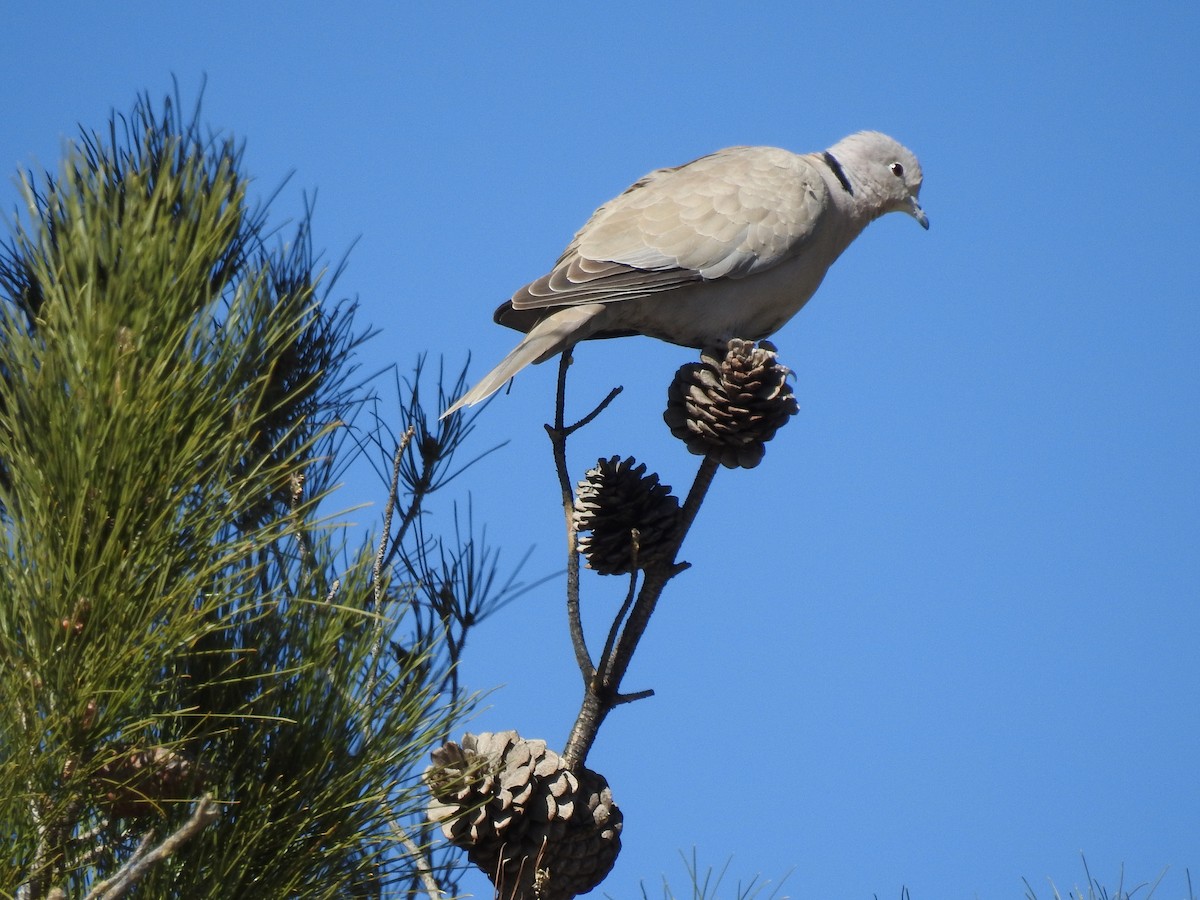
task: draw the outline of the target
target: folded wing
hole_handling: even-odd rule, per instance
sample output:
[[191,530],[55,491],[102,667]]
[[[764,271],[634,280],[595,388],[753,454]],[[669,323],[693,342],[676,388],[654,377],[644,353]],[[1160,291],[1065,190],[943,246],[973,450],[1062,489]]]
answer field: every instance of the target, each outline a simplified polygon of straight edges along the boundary
[[802,252],[829,204],[826,186],[809,158],[769,147],[734,147],[703,157],[683,166],[652,172],[596,211],[578,232],[551,272],[521,289],[497,313],[497,321],[517,327],[538,317],[518,313],[568,305],[618,302],[668,291],[697,281],[743,277],[765,270]]

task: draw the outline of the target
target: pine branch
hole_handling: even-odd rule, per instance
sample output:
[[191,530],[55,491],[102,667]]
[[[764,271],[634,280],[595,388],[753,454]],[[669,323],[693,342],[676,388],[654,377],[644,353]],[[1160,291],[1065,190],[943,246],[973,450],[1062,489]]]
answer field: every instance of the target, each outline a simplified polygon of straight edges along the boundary
[[434,875],[426,853],[399,823],[394,823],[393,827],[401,842],[408,851],[416,866],[417,874],[423,889],[430,900],[443,900],[445,894]]
[[566,349],[560,356],[557,379],[555,416],[553,428],[548,428],[557,475],[559,480],[567,532],[567,571],[566,602],[570,635],[577,662],[586,689],[595,673],[582,625],[580,607],[580,563],[573,515],[574,505],[574,494],[567,466],[566,443],[570,432],[565,425],[564,417],[566,380],[568,369],[571,363],[571,349]]
[[638,542],[635,532],[632,543],[633,560],[628,593],[610,626],[601,656],[593,666],[580,615],[580,559],[575,523],[575,496],[567,465],[567,438],[601,414],[621,391],[615,387],[590,413],[570,426],[565,423],[565,401],[567,374],[571,360],[569,350],[561,354],[557,380],[554,426],[546,426],[560,487],[567,534],[567,582],[566,601],[570,638],[584,683],[583,701],[562,756],[572,768],[583,766],[607,714],[616,706],[653,695],[651,689],[622,695],[620,685],[666,584],[688,565],[673,563],[720,464],[715,456],[704,457],[675,529],[660,558],[662,562],[646,567],[640,590],[637,590]]
[[[0,680],[0,706],[15,713],[0,729],[0,758],[16,791],[0,792],[0,831],[12,845],[0,858],[0,884],[23,884],[32,897],[61,892],[108,897],[128,893],[196,898],[352,895],[399,882],[420,868],[390,823],[418,816],[424,801],[414,779],[426,752],[467,705],[459,692],[447,698],[438,674],[447,644],[435,633],[392,658],[388,639],[413,621],[407,597],[389,592],[376,536],[359,542],[321,513],[347,457],[338,453],[371,389],[349,381],[360,336],[352,326],[353,303],[330,300],[329,290],[341,267],[321,277],[307,216],[287,243],[275,245],[264,207],[248,204],[239,146],[179,116],[177,99],[156,110],[145,97],[130,114],[77,141],[57,175],[25,178],[25,216],[0,254],[0,667],[21,676]],[[213,809],[201,802],[187,826],[156,845],[153,833],[131,842],[129,828],[201,793],[239,797],[238,811],[202,829]],[[424,492],[401,513],[393,474],[385,533],[417,530]],[[421,429],[398,450],[408,464]],[[446,483],[442,457],[428,484]]]
[[114,876],[95,885],[86,896],[85,900],[116,900],[127,895],[142,879],[154,865],[170,857],[184,844],[210,824],[220,818],[220,812],[212,798],[206,795],[199,800],[188,820],[156,846],[151,848],[153,833],[148,831],[139,842],[138,847],[121,868]]

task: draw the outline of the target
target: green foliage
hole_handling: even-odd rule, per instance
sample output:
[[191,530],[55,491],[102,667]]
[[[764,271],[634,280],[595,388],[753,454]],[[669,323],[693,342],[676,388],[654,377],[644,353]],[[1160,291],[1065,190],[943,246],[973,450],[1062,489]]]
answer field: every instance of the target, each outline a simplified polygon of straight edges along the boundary
[[316,510],[332,483],[335,459],[359,392],[348,382],[355,345],[351,305],[329,303],[312,255],[307,219],[285,247],[267,246],[264,211],[248,206],[239,148],[229,141],[201,137],[197,116],[186,122],[169,99],[158,115],[144,97],[129,116],[73,145],[58,175],[21,181],[26,207],[0,257],[0,887],[36,899],[60,889],[78,897],[122,869],[139,845],[152,846],[181,828],[202,794],[212,796],[219,817],[144,874],[141,897],[378,897],[413,872],[401,822],[421,805],[412,775],[457,711],[431,673],[437,634],[397,654],[383,639],[412,598],[381,569],[374,584],[370,546],[347,553]]

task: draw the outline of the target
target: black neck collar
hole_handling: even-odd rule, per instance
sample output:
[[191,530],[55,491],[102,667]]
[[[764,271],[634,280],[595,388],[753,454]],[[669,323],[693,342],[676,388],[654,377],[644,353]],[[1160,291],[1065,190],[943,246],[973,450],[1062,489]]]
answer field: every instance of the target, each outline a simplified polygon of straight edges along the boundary
[[853,196],[853,188],[846,175],[839,161],[829,151],[825,151],[822,155],[823,160],[831,170],[844,190]]

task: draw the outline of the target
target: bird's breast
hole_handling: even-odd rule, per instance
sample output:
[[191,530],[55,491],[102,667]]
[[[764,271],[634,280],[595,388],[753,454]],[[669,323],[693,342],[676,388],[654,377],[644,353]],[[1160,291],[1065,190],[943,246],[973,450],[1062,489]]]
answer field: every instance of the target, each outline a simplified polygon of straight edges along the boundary
[[609,304],[597,322],[597,331],[636,332],[680,345],[703,349],[720,346],[733,337],[756,340],[771,335],[800,310],[821,284],[828,265],[813,265],[799,257],[746,277],[694,282],[681,287],[640,298]]

